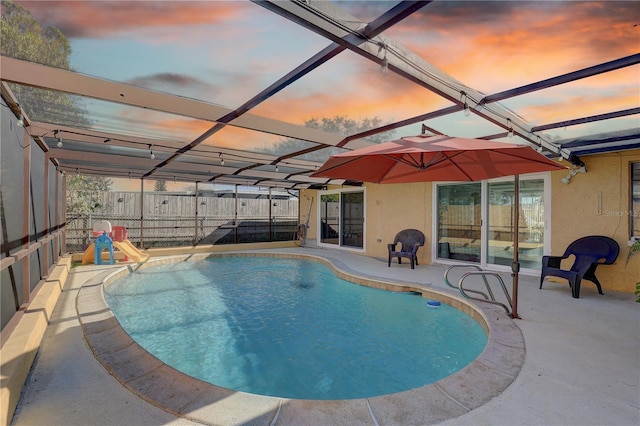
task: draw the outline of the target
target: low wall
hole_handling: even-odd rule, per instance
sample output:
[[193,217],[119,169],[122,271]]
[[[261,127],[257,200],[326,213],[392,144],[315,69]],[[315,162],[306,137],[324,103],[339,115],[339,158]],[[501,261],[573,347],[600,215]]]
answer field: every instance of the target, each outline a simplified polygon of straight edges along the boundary
[[[253,243],[237,244],[211,245],[185,246],[178,247],[156,248],[143,251],[151,256],[150,257],[179,255],[199,253],[211,253],[247,249],[257,250],[262,249],[284,248],[297,246],[295,241],[278,241],[276,242]],[[71,256],[72,262],[82,262],[82,253],[76,253]],[[124,259],[124,255],[116,249],[114,251],[114,259],[119,260]],[[102,254],[103,260],[108,260],[108,255],[105,250]]]
[[58,263],[53,267],[49,275],[42,283],[33,300],[25,310],[14,330],[0,350],[1,379],[0,402],[0,423],[6,425],[10,423],[18,403],[25,382],[42,341],[53,311],[67,279],[71,263],[71,257],[59,258]]

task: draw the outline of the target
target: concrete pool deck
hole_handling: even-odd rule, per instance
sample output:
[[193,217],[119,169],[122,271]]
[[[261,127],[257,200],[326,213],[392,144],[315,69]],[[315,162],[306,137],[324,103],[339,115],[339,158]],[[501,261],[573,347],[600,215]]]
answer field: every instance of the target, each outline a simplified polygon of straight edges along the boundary
[[[589,283],[583,286],[580,299],[573,299],[566,285],[548,283],[539,291],[537,277],[521,276],[519,306],[520,320],[513,321],[524,337],[526,352],[520,372],[504,390],[479,406],[442,421],[431,421],[438,416],[416,416],[416,412],[427,409],[429,395],[416,395],[411,404],[390,406],[406,417],[386,416],[378,411],[375,416],[335,417],[344,407],[338,402],[328,412],[316,411],[301,403],[296,409],[299,414],[310,414],[305,418],[287,415],[284,410],[278,411],[279,399],[261,397],[265,407],[256,406],[256,401],[241,393],[225,394],[221,399],[201,407],[203,414],[214,405],[226,405],[227,414],[191,420],[175,416],[138,397],[106,371],[97,359],[84,338],[77,309],[76,300],[81,288],[87,289],[121,266],[80,266],[72,270],[59,300],[12,422],[16,425],[83,425],[166,424],[175,425],[208,423],[229,425],[236,424],[420,424],[437,423],[451,425],[482,424],[546,424],[551,425],[584,424],[631,425],[640,423],[640,310],[632,295],[607,292],[602,297]],[[446,267],[433,265],[419,266],[413,271],[406,265],[388,267],[384,261],[332,250],[298,248],[274,250],[280,252],[301,252],[327,258],[365,276],[399,281],[405,284],[429,287],[453,294],[443,283],[442,275]],[[178,384],[160,389],[179,407],[181,391]],[[372,408],[364,406],[354,409],[367,413]],[[503,277],[510,289],[510,276],[505,273]],[[254,414],[261,411],[266,415],[261,417]],[[442,408],[451,402],[442,401]]]

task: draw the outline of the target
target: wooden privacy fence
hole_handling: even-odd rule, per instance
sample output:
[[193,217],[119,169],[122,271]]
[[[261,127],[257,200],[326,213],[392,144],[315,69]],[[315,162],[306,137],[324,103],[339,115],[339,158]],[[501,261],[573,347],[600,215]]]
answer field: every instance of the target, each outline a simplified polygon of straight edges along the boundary
[[249,242],[282,241],[296,239],[296,229],[299,222],[297,199],[207,197],[201,196],[197,198],[192,194],[180,195],[165,193],[144,193],[144,215],[140,214],[141,205],[139,193],[128,193],[106,192],[102,198],[103,202],[100,209],[89,216],[76,218],[68,218],[66,229],[67,251],[84,251],[92,241],[92,224],[97,220],[108,220],[111,224],[126,227],[129,240],[137,246],[142,244],[143,248],[158,247],[166,247],[201,244],[223,244]]

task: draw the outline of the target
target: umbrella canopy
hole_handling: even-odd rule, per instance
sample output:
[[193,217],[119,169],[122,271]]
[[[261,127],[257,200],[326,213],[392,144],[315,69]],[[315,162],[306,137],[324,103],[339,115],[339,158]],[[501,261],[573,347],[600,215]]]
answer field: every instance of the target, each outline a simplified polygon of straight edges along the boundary
[[[338,179],[356,180],[383,184],[419,182],[452,181],[475,181],[505,176],[515,176],[515,183],[513,229],[517,229],[519,221],[519,174],[567,169],[566,167],[551,160],[536,151],[531,146],[475,139],[450,137],[445,135],[433,136],[421,135],[413,137],[407,137],[332,156],[311,176]],[[512,318],[518,318],[517,310],[519,261],[519,246],[517,236],[514,240],[514,254],[512,266],[513,285],[512,294]]]
[[547,158],[529,146],[476,139],[420,135],[422,136],[408,137],[352,151],[331,156],[324,165],[310,176],[355,180],[377,183],[400,183],[446,181],[475,181],[505,176],[564,169],[565,167]]

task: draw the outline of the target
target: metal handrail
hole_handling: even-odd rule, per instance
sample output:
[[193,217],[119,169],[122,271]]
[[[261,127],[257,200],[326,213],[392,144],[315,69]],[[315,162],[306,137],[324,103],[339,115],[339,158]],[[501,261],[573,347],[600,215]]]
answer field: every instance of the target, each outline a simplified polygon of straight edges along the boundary
[[[445,284],[454,289],[459,290],[459,287],[452,284],[451,283],[448,276],[450,271],[456,268],[470,268],[474,269],[478,271],[484,271],[480,267],[476,265],[471,265],[461,264],[459,265],[452,265],[446,270],[444,274],[444,278]],[[487,289],[488,289],[489,295],[486,294],[479,290],[467,289],[468,292],[476,293],[482,295],[485,299],[489,300],[491,299],[495,300],[492,293],[486,278],[483,277],[484,282]]]
[[[476,265],[453,265],[447,269],[444,274],[445,283],[450,287],[456,289],[466,298],[479,301],[501,306],[509,316],[513,309],[512,301],[507,289],[502,278],[498,273],[486,271]],[[478,290],[470,289],[464,289],[463,284],[464,280],[471,276],[481,276],[487,290],[488,294]],[[502,288],[509,306],[508,306],[501,302],[496,301],[495,297],[487,279],[488,276],[492,276],[496,278]],[[458,282],[458,286],[457,287],[451,284],[448,276],[450,271],[456,268],[470,268],[475,270],[463,274]],[[468,294],[469,293],[474,293],[482,295],[484,298],[475,297]]]
[[[476,300],[500,306],[504,308],[507,314],[511,314],[513,307],[511,298],[508,292],[503,280],[498,274],[494,272],[482,271],[475,271],[473,272],[468,272],[463,275],[460,280],[458,286],[460,293],[465,297]],[[491,300],[476,298],[478,297],[473,297],[466,294],[466,291],[473,292],[477,292],[472,290],[463,288],[463,281],[470,276],[475,276],[473,275],[478,275],[482,276],[484,281],[487,288],[491,293]],[[489,286],[486,276],[493,276],[497,279],[501,286],[508,302],[509,303],[509,307],[502,303],[495,300]]]

